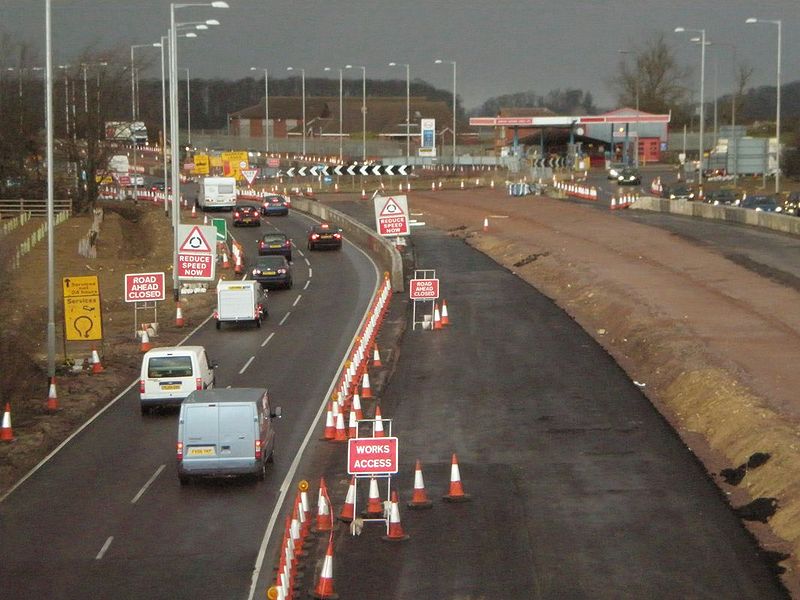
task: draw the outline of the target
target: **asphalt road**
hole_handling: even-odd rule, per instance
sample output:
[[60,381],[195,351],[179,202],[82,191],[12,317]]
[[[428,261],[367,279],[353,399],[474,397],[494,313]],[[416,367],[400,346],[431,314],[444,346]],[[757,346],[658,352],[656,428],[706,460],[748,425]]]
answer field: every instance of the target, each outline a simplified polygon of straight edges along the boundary
[[[217,386],[269,386],[274,405],[282,405],[283,417],[277,424],[276,460],[264,484],[242,481],[202,482],[185,487],[179,485],[175,468],[176,411],[142,417],[138,403],[138,386],[131,389],[16,490],[0,506],[0,597],[19,599],[133,598],[208,599],[246,598],[263,539],[277,501],[286,489],[285,478],[292,474],[293,460],[319,410],[378,283],[378,271],[364,253],[347,243],[341,252],[305,252],[305,233],[311,222],[304,216],[270,218],[261,228],[262,232],[276,226],[295,239],[294,290],[269,292],[269,317],[260,329],[247,326],[216,329],[210,320],[191,337],[191,343],[205,345],[213,361],[218,362]],[[233,230],[252,257],[258,233],[254,228]],[[282,521],[277,521],[278,538],[282,532]]]

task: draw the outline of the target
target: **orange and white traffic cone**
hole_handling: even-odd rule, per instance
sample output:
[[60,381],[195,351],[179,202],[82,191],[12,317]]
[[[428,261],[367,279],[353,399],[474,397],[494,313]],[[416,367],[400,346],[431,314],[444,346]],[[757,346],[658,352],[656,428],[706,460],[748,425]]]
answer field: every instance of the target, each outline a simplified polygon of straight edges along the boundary
[[380,407],[376,405],[375,412],[375,420],[373,426],[373,437],[385,437],[385,434],[382,421],[382,417]]
[[443,500],[450,502],[463,502],[470,499],[469,495],[464,493],[460,477],[459,467],[456,454],[452,455],[449,493],[443,497]]
[[334,440],[332,441],[339,442],[344,442],[348,439],[346,430],[344,424],[344,419],[343,415],[340,411],[336,416],[336,424]]
[[367,198],[366,190],[362,188],[361,194],[361,198],[362,200],[366,200]]
[[414,488],[411,501],[407,503],[407,506],[412,509],[423,509],[432,507],[432,503],[428,498],[425,488],[420,460],[418,459],[415,466],[414,483]]
[[488,217],[484,219],[483,224],[483,231],[486,232],[489,230],[489,224]]
[[0,427],[0,441],[7,442],[13,441],[14,437],[11,422],[10,403],[6,402],[2,420],[2,424]]
[[54,375],[50,380],[47,403],[47,410],[51,412],[58,410],[58,403],[56,385],[56,379]]
[[370,478],[369,494],[367,506],[364,516],[368,518],[380,518],[383,514],[383,503],[380,497],[377,481],[374,476]]
[[383,366],[381,360],[380,354],[377,345],[375,345],[373,351],[373,359],[372,363],[373,367],[377,367],[379,368]]
[[208,217],[205,213],[203,219],[203,224],[206,225],[208,225]]
[[97,348],[93,348],[92,353],[92,374],[98,374],[104,371],[99,355],[96,349]]
[[352,522],[354,516],[356,492],[356,478],[353,476],[349,485],[345,501],[341,511],[338,517],[339,520],[347,523]]
[[398,502],[398,496],[396,491],[392,491],[389,520],[388,533],[381,538],[386,541],[403,541],[409,539],[408,535],[404,533],[401,523]]
[[361,397],[366,399],[368,398],[372,398],[372,394],[370,384],[369,375],[367,371],[365,371],[362,377],[362,390]]
[[149,351],[152,347],[148,333],[146,325],[142,324],[142,329],[140,349],[141,352],[145,352]]
[[224,269],[230,268],[230,263],[227,251],[226,249],[223,249],[222,254],[222,260],[223,264],[222,265]]
[[243,269],[242,262],[241,254],[237,253],[236,255],[234,272],[236,273],[234,274],[241,274]]
[[331,534],[321,570],[319,579],[314,589],[309,592],[312,597],[325,600],[337,600],[339,596],[334,590],[333,567],[333,535]]
[[354,393],[352,397],[351,404],[351,409],[355,416],[356,420],[360,420],[363,419],[363,415],[362,408],[360,401],[360,397],[358,393]]
[[433,327],[433,330],[441,330],[442,326],[439,308],[437,303],[434,303]]
[[193,205],[191,211],[191,218],[197,218],[196,207],[197,206]]
[[315,531],[318,532],[326,532],[331,531],[333,526],[332,518],[332,508],[328,497],[327,488],[323,477],[321,478],[318,499],[317,517]]
[[358,438],[358,423],[357,423],[355,411],[351,410],[349,413],[348,431],[347,434],[349,438]]
[[176,327],[184,327],[184,320],[181,306],[180,302],[176,302],[176,319],[175,323]]
[[332,402],[329,400],[326,412],[326,419],[324,431],[322,439],[328,441],[335,439],[335,424],[333,414]]
[[449,325],[449,316],[446,301],[442,299],[441,318],[441,325],[444,326]]

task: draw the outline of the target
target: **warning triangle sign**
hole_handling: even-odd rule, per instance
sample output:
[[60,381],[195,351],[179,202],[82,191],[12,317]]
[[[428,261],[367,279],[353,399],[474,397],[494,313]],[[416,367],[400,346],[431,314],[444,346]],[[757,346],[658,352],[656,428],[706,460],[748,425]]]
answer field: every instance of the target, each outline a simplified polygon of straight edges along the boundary
[[208,242],[198,226],[192,228],[189,234],[185,239],[179,249],[181,252],[211,252],[212,250]]
[[400,216],[404,215],[403,209],[399,205],[394,199],[390,197],[379,214],[380,217],[389,217]]

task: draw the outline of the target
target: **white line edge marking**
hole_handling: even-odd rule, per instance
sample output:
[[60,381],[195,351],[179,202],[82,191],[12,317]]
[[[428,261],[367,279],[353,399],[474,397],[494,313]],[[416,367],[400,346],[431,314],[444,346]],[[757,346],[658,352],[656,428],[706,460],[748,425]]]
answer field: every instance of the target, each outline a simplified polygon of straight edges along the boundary
[[279,323],[279,326],[282,326],[286,321],[290,315],[291,313],[291,311],[286,313]]
[[[26,474],[4,494],[0,498],[0,504],[4,501],[19,487],[54,456],[64,447],[121,398],[125,395],[135,386],[139,385],[139,380],[137,379],[110,401],[81,426],[68,437],[35,466]],[[209,316],[175,346],[181,346],[213,317],[211,313]]]
[[307,280],[303,288],[303,290],[305,290],[309,287],[310,283],[310,280]]
[[113,536],[109,536],[98,553],[95,558],[97,560],[101,560],[110,546],[113,541]]
[[313,270],[310,266],[308,272],[308,278],[310,279],[313,275]]
[[272,332],[261,344],[261,346],[262,348],[267,345],[272,338],[275,334],[275,332]]
[[[280,493],[267,525],[256,560],[251,580],[251,586],[248,596],[248,600],[253,600],[264,560],[268,543],[277,521],[279,512],[286,498],[289,485],[294,477],[305,450],[311,438],[318,426],[327,406],[327,401],[338,382],[338,378],[356,343],[356,338],[367,319],[369,311],[369,306],[365,311],[360,324],[356,327],[353,338],[327,391],[324,395],[317,413],[310,426],[280,487]],[[365,256],[373,266],[376,278],[372,294],[372,299],[377,292],[381,279],[378,267],[369,255],[363,250],[348,240],[345,241]]]
[[255,358],[255,356],[251,356],[239,372],[240,375],[244,373],[244,372],[249,366],[253,361]]
[[309,259],[304,257],[304,261],[306,262],[307,266],[311,267],[310,266],[310,264],[311,264],[309,260],[307,260]]
[[293,306],[297,306],[297,305],[302,297],[302,294],[298,294],[298,295],[293,303],[292,307]]
[[299,255],[303,257],[305,256],[303,252],[298,247],[297,250],[296,250]]
[[148,480],[134,497],[131,501],[131,504],[135,504],[144,494],[148,488],[155,480],[165,468],[167,466],[163,463]]

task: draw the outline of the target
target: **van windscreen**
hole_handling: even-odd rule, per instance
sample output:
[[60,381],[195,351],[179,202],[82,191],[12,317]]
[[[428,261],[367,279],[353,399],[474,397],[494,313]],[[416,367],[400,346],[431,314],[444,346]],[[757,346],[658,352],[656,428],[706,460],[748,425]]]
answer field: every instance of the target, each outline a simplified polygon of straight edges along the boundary
[[148,365],[148,378],[181,377],[192,377],[193,373],[191,356],[165,356],[163,357],[150,357]]
[[234,192],[234,186],[230,184],[219,184],[218,187],[218,193],[223,194],[233,194]]

